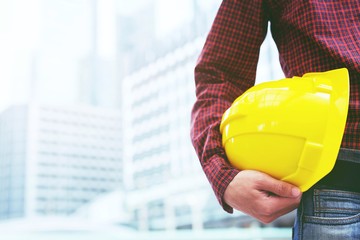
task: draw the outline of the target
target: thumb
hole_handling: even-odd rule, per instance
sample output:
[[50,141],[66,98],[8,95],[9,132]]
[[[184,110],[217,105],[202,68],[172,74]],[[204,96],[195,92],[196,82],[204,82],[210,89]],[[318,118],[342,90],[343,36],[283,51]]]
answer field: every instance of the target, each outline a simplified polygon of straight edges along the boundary
[[297,187],[293,185],[286,182],[275,179],[269,176],[267,176],[267,178],[263,185],[263,190],[271,192],[279,196],[283,197],[294,198],[298,197],[301,193],[300,189]]

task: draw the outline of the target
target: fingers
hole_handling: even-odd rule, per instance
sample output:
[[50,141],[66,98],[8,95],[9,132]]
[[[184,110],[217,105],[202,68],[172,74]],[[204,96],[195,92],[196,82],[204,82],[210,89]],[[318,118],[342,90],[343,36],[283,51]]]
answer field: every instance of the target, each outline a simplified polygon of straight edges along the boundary
[[299,188],[286,182],[275,179],[265,174],[263,174],[260,179],[258,183],[262,190],[270,192],[282,197],[291,198],[296,198],[300,196],[301,192]]
[[281,216],[290,212],[297,208],[300,202],[302,193],[299,188],[291,184],[275,179],[268,175],[260,172],[258,172],[255,183],[255,187],[258,191],[258,195],[256,203],[256,207],[251,210],[253,210],[252,215],[256,217],[260,221],[266,224],[270,223]]
[[293,210],[298,206],[301,197],[301,193],[298,188],[290,184],[274,179],[270,176],[260,172],[249,170],[243,170],[237,174],[237,175],[230,183],[224,193],[224,199],[227,204],[236,209],[252,216],[264,223],[269,223],[281,216]]
[[258,219],[262,222],[266,224],[271,222],[283,215],[288,213],[296,209],[300,201],[300,197],[296,198],[284,198],[277,196],[271,196],[267,198],[269,199],[261,203],[258,203],[263,206],[257,210],[256,214]]

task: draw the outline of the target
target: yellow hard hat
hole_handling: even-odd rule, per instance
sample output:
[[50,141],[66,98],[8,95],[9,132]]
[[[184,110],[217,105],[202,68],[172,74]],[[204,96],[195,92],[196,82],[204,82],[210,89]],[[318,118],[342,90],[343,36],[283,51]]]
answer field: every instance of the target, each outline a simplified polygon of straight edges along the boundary
[[229,161],[234,167],[242,170],[247,169],[262,171],[278,179],[284,180],[297,186],[303,191],[307,190],[332,170],[335,164],[344,131],[348,111],[349,93],[349,79],[347,69],[343,68],[330,71],[306,74],[301,77],[287,78],[276,81],[267,82],[256,85],[237,98],[232,105],[223,115],[220,127],[222,135],[222,143]]

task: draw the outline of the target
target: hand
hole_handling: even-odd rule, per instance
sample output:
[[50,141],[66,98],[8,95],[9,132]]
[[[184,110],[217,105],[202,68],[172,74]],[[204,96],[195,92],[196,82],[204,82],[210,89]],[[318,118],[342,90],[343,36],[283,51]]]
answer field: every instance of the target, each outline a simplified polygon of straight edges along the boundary
[[243,170],[237,174],[233,180],[230,183],[225,191],[224,198],[225,202],[230,206],[255,218],[264,223],[269,223],[281,216],[294,210],[299,204],[301,197],[301,191],[297,187],[283,181],[277,180],[266,174],[261,172],[250,170]]

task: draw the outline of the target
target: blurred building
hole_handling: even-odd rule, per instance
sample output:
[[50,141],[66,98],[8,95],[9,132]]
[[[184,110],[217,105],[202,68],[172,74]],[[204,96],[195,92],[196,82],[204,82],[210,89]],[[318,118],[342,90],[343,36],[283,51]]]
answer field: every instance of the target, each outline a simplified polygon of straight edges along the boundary
[[27,142],[26,133],[28,128],[27,125],[27,116],[28,110],[24,107],[14,107],[7,110],[0,115],[0,219],[5,219],[25,216],[25,190],[26,176]]
[[121,115],[119,111],[86,107],[60,107],[31,105],[12,107],[0,114],[0,220],[23,217],[62,215],[70,215],[81,206],[108,192],[122,187],[122,166]]
[[[197,229],[223,227],[232,227],[249,226],[257,221],[241,213],[230,215],[225,213],[218,204],[209,184],[204,176],[190,140],[190,112],[195,99],[195,87],[193,75],[194,67],[219,4],[214,2],[210,12],[202,12],[198,5],[194,4],[195,12],[193,22],[175,30],[166,38],[160,40],[149,38],[146,42],[153,44],[150,49],[142,49],[141,54],[135,50],[131,51],[132,57],[125,60],[129,66],[123,80],[123,110],[126,114],[124,121],[124,144],[128,147],[124,149],[124,182],[127,193],[126,201],[129,211],[133,213],[134,224],[139,230],[184,229]],[[280,68],[269,67],[278,65],[276,50],[268,38],[262,48],[263,57],[260,58],[258,68],[259,75],[257,81],[267,81],[282,75]],[[141,40],[141,31],[138,36],[133,31],[132,38]],[[151,17],[151,8],[146,15]],[[147,25],[143,23],[141,27],[146,29]],[[153,21],[149,20],[150,28]]]
[[128,145],[124,150],[124,175],[124,183],[126,188],[128,208],[134,213],[134,221],[139,229],[145,230],[178,229],[186,228],[199,229],[206,227],[223,227],[227,225],[224,219],[237,217],[237,215],[226,215],[217,204],[195,154],[189,138],[190,126],[190,111],[195,98],[194,92],[193,71],[196,58],[204,40],[202,36],[194,36],[157,59],[125,78],[123,84],[124,95],[123,109],[127,116],[124,120],[124,143]]
[[[153,1],[144,2],[144,7],[131,16],[117,16],[117,39],[116,68],[113,61],[99,55],[98,22],[97,10],[100,0],[82,1],[61,0],[53,1],[38,0],[35,8],[43,22],[38,31],[38,48],[28,54],[32,64],[26,60],[27,70],[24,74],[27,84],[17,84],[25,87],[30,99],[58,104],[79,103],[96,106],[116,107],[122,110],[109,110],[91,107],[17,106],[0,113],[0,220],[37,216],[77,215],[93,220],[130,226],[140,230],[183,229],[193,229],[247,226],[254,223],[253,219],[240,213],[226,214],[218,204],[190,143],[190,112],[195,99],[193,70],[220,1],[193,0],[193,19],[160,39],[156,35],[156,7]],[[277,78],[278,71],[273,68],[277,56],[271,43],[267,40],[264,45],[264,55],[259,60],[258,78],[262,81]]]
[[[123,81],[123,111],[127,114],[124,118],[124,142],[127,146],[124,150],[124,183],[127,193],[126,201],[127,207],[133,214],[134,227],[140,230],[183,229],[198,229],[216,227],[232,226],[240,223],[238,214],[228,215],[219,207],[201,168],[189,138],[190,126],[190,113],[192,105],[195,101],[193,71],[196,61],[205,39],[205,34],[211,23],[210,17],[206,22],[199,13],[191,24],[179,28],[166,38],[159,40],[154,38],[147,41],[153,45],[140,53],[136,51],[132,52],[133,56],[126,61],[134,60],[133,64],[128,62],[129,67]],[[240,218],[248,218],[244,215],[240,214]],[[217,3],[213,6],[216,11]]]
[[[78,62],[78,92],[79,102],[93,106],[112,108],[120,108],[121,104],[121,86],[115,66],[116,46],[115,39],[114,40],[114,46],[108,46],[112,51],[111,55],[106,55],[102,50],[105,45],[112,45],[108,43],[113,41],[108,38],[115,38],[115,31],[116,9],[112,9],[115,5],[114,0],[111,0],[106,2],[98,0],[89,0],[82,3],[88,4],[90,11],[90,30],[89,39],[90,45],[88,53]],[[107,6],[106,17],[104,15],[104,10],[100,11],[105,6]],[[110,29],[108,34],[104,34],[103,28]]]

